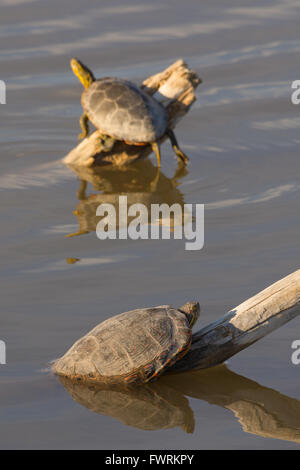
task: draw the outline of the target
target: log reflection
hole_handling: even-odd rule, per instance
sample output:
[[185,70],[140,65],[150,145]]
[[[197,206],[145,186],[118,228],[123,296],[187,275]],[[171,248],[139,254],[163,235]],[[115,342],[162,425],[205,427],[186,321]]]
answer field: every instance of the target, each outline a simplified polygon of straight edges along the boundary
[[59,378],[73,399],[93,412],[106,415],[118,419],[124,424],[145,430],[167,429],[179,427],[191,434],[194,429],[194,414],[191,408],[187,397],[201,400],[231,410],[240,423],[245,432],[268,438],[273,438],[300,443],[300,401],[263,386],[247,378],[230,371],[226,366],[222,365],[208,370],[188,372],[179,374],[167,374],[161,377],[157,382],[130,388],[110,387],[106,385],[96,385],[88,386],[74,383],[66,379]]

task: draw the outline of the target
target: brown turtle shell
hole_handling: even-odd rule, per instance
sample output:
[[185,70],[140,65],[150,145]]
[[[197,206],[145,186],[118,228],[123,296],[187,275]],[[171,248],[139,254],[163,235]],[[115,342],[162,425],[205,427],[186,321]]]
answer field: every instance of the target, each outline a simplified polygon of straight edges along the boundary
[[108,383],[143,383],[148,382],[158,376],[187,352],[191,343],[191,329],[188,319],[184,313],[169,306],[160,306],[158,307],[133,310],[113,317],[101,323],[74,344],[63,357],[57,360],[53,366],[54,372],[60,375],[77,381],[88,382],[94,381]]

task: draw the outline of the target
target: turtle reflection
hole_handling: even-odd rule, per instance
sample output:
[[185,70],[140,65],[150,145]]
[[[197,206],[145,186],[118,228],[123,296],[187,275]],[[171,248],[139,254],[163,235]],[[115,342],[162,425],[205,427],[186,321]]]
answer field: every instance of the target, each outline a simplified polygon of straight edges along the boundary
[[[67,235],[68,237],[85,234],[95,230],[100,217],[96,216],[96,209],[101,204],[108,203],[113,205],[116,211],[117,229],[122,228],[118,226],[119,196],[127,196],[127,200],[128,206],[137,203],[141,203],[145,205],[150,215],[150,211],[151,204],[160,204],[164,203],[170,206],[175,203],[181,206],[183,211],[184,203],[184,199],[182,194],[178,188],[180,181],[187,173],[187,169],[183,166],[179,164],[177,169],[173,177],[169,178],[162,173],[159,168],[155,168],[150,160],[146,160],[137,162],[129,167],[123,168],[115,168],[111,166],[106,166],[102,167],[73,169],[78,175],[81,181],[77,195],[80,202],[74,212],[77,218],[79,226],[78,231]],[[101,192],[87,196],[86,191],[88,182],[92,183],[94,190]],[[128,216],[128,223],[132,220]]]
[[157,383],[140,386],[123,387],[119,386],[99,385],[85,385],[73,382],[69,379],[60,376],[59,379],[73,399],[93,412],[110,416],[119,420],[125,425],[132,426],[144,430],[153,430],[166,429],[180,427],[188,433],[194,432],[194,415],[187,398],[181,393],[175,391],[167,385]]
[[128,388],[110,387],[106,385],[98,385],[88,386],[74,383],[67,379],[59,378],[66,389],[77,402],[94,412],[113,417],[120,420],[123,424],[145,430],[167,429],[180,427],[187,432],[192,433],[194,429],[194,416],[187,397],[204,401],[231,410],[240,423],[245,432],[268,438],[273,438],[300,443],[300,401],[263,386],[247,378],[230,371],[224,364],[207,370],[186,372],[178,374],[170,373],[163,376],[156,382],[145,385]]

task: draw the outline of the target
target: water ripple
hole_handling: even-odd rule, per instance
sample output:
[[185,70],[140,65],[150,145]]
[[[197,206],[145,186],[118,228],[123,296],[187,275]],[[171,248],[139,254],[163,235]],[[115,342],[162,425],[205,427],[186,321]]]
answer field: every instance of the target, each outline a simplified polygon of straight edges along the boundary
[[198,99],[194,105],[194,108],[202,108],[205,106],[215,106],[231,104],[237,102],[257,100],[263,99],[264,100],[290,96],[290,81],[286,80],[286,81],[262,82],[239,84],[235,84],[231,86],[213,87],[197,91],[197,95]]
[[205,208],[210,209],[218,209],[244,205],[245,204],[249,204],[266,202],[280,197],[285,194],[295,192],[300,190],[300,185],[296,183],[291,183],[289,184],[281,185],[267,190],[256,195],[251,195],[243,197],[224,200],[208,203],[205,204]]
[[59,159],[58,161],[43,164],[38,166],[21,171],[18,173],[11,173],[5,174],[0,177],[0,190],[15,189],[22,190],[34,187],[46,187],[60,183],[74,178],[73,174]]

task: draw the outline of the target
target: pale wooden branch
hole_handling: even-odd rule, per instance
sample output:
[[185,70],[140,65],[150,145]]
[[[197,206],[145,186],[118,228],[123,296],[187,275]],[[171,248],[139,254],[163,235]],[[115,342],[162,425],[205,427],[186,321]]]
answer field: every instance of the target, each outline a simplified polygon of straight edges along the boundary
[[202,369],[214,366],[223,362],[235,354],[244,349],[294,318],[300,314],[300,270],[297,270],[244,302],[234,309],[230,311],[220,319],[210,324],[193,335],[192,345],[188,353],[172,367],[173,371],[179,371],[195,369]]
[[[148,93],[152,95],[166,107],[168,114],[168,124],[169,128],[174,128],[177,122],[185,115],[196,98],[194,92],[201,80],[194,71],[190,70],[183,60],[178,60],[162,72],[148,78],[143,83],[141,87]],[[138,159],[147,157],[152,151],[151,145],[141,146],[136,146],[128,145],[123,142],[117,141],[110,152],[101,152],[100,138],[100,134],[97,130],[80,143],[64,157],[63,162],[67,165],[86,166],[90,166],[96,161],[97,164],[112,164],[118,166],[126,165]],[[163,136],[160,141],[162,142],[167,137]]]

